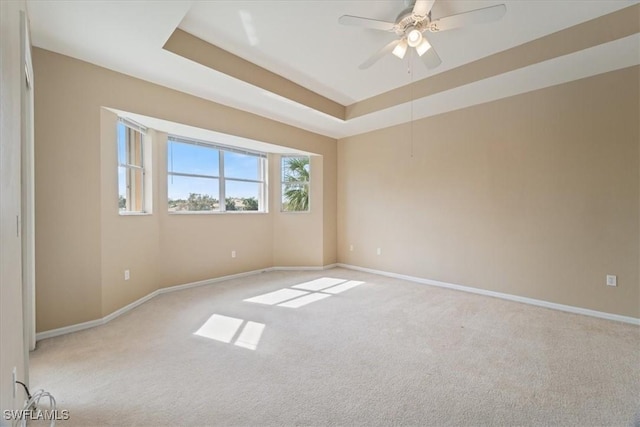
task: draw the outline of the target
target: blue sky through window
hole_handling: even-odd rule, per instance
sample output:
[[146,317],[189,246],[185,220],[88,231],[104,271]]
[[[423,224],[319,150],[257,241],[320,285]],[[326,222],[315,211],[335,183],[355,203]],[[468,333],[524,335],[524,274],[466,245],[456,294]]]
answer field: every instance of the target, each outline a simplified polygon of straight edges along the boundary
[[[262,158],[228,151],[222,151],[212,147],[172,141],[167,142],[167,171],[172,172],[203,176],[201,177],[191,177],[168,175],[168,200],[188,200],[190,193],[206,195],[219,200],[219,156],[224,155],[225,192],[228,199],[259,198],[262,184],[257,183],[236,181],[232,179],[263,180],[261,170]],[[117,127],[117,147],[118,165],[127,164],[126,141],[127,127],[119,121]],[[122,198],[126,198],[126,168],[118,166],[118,193]]]
[[207,176],[212,178],[181,177],[168,175],[168,198],[175,200],[180,199],[187,200],[190,193],[205,194],[217,199],[219,195],[217,179],[211,179],[219,176],[219,154],[224,152],[224,171],[226,179],[226,198],[257,198],[259,194],[259,184],[233,181],[227,178],[236,178],[256,180],[261,179],[259,166],[261,159],[257,157],[230,152],[218,151],[217,149],[185,143],[168,141],[167,170],[173,172]]
[[[126,164],[126,145],[125,141],[126,137],[126,128],[123,123],[118,122],[117,127],[117,134],[118,156],[118,164]],[[118,167],[118,193],[121,198],[126,198],[126,175],[125,168],[121,167]]]
[[258,180],[260,179],[260,173],[259,168],[260,158],[231,152],[224,152],[224,160],[225,178],[236,178]]
[[169,141],[168,144],[168,153],[167,157],[168,161],[167,168],[169,172],[183,173],[215,177],[219,176],[219,166],[218,151],[207,147]]

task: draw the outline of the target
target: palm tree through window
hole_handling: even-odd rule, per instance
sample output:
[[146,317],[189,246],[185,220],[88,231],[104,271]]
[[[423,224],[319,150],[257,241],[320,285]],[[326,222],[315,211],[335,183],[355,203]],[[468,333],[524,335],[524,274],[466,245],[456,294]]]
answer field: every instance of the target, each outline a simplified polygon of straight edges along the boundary
[[282,175],[282,211],[287,212],[304,212],[309,211],[310,158],[307,156],[283,156],[281,161]]

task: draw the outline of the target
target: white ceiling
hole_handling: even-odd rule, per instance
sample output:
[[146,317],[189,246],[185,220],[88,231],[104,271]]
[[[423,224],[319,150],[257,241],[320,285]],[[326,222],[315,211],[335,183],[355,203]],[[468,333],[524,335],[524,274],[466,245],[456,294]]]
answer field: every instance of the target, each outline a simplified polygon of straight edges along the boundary
[[[356,1],[122,1],[42,1],[28,0],[34,45],[207,99],[336,138],[360,133],[411,120],[407,106],[399,106],[347,121],[334,118],[163,50],[162,46],[177,27],[338,102],[347,105],[467,63],[632,5],[638,1],[620,0],[496,1],[474,0],[436,0],[432,13],[433,18],[505,2],[508,11],[501,21],[427,35],[444,63],[430,72],[419,63],[414,64],[412,77],[408,72],[408,63],[389,55],[367,70],[359,70],[357,65],[394,38],[393,34],[339,25],[337,21],[343,13],[390,21],[404,8],[404,2],[396,0]],[[423,117],[640,63],[640,38],[636,35],[598,47],[597,56],[589,49],[422,99],[414,103],[413,118]]]

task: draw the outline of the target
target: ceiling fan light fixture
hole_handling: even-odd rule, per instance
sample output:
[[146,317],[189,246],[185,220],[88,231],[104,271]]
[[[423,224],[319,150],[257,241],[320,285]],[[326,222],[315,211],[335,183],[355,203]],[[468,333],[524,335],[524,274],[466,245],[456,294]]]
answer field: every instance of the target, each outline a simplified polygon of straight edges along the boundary
[[358,26],[397,34],[401,38],[390,42],[359,66],[360,69],[367,69],[387,54],[393,51],[394,56],[401,58],[405,57],[409,46],[414,48],[428,69],[432,69],[439,66],[442,62],[435,49],[426,39],[423,33],[427,31],[434,32],[449,30],[474,24],[496,21],[502,18],[505,14],[507,9],[505,4],[499,4],[442,17],[434,20],[431,15],[434,3],[440,0],[404,0],[405,8],[397,16],[394,22],[390,22],[358,16],[346,15],[341,16],[338,20],[340,24]]
[[418,29],[414,28],[407,33],[407,41],[409,46],[414,47],[418,46],[421,42],[422,42],[423,38],[422,34]]
[[424,55],[431,47],[430,43],[425,39],[427,38],[423,38],[422,42],[417,46],[415,47],[416,51],[420,57],[421,56]]
[[395,56],[401,59],[403,59],[406,53],[408,44],[406,39],[402,39],[395,47],[392,52]]

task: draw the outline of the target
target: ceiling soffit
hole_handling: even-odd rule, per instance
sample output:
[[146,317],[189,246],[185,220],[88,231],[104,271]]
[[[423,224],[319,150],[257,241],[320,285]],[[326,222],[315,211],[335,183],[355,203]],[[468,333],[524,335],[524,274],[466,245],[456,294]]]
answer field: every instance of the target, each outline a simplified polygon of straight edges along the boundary
[[168,51],[229,76],[260,88],[279,98],[328,115],[341,120],[348,120],[360,117],[405,103],[509,72],[623,38],[640,32],[640,3],[554,33],[458,67],[346,106],[340,104],[270,71],[177,28],[169,38],[163,48]]
[[640,4],[632,6],[548,35],[515,47],[418,81],[394,90],[389,91],[347,106],[347,120],[385,109],[400,104],[449,90],[475,82],[556,58],[626,37],[640,32]]
[[271,93],[342,120],[345,120],[345,106],[329,99],[259,66],[177,28],[162,48],[175,54],[265,90]]

